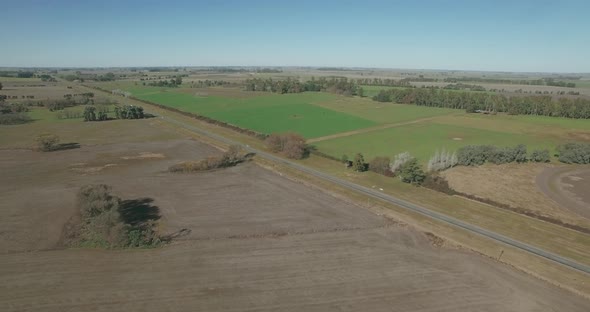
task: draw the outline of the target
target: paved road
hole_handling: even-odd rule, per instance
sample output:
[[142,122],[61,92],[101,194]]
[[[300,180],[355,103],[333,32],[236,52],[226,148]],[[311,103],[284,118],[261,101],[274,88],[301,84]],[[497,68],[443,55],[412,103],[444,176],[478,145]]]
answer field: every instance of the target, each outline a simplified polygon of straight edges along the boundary
[[415,212],[469,231],[505,244],[525,251],[571,268],[590,274],[590,267],[586,265],[578,263],[572,260],[505,236],[465,222],[411,203],[364,186],[358,185],[302,165],[253,148],[221,136],[168,117],[159,117],[163,120],[177,125],[186,129],[229,145],[240,145],[246,150],[250,152],[256,153],[257,156],[288,166],[347,188],[396,205],[411,211]]

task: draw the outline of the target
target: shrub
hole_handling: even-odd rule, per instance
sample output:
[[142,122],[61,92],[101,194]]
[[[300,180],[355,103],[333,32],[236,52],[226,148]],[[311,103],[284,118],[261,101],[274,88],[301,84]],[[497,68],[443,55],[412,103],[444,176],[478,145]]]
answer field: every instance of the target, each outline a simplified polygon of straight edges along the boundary
[[23,124],[32,121],[32,120],[28,115],[21,113],[9,113],[7,114],[0,114],[0,125],[10,125]]
[[285,133],[283,134],[273,133],[266,138],[265,141],[266,146],[273,152],[278,153],[283,153],[286,157],[294,159],[301,159],[305,157],[307,147],[305,142],[305,138],[298,134],[294,133]]
[[436,173],[431,173],[427,175],[422,184],[424,187],[437,191],[442,192],[449,195],[454,195],[458,193],[455,190],[451,188],[448,182],[445,178],[441,176]]
[[483,165],[486,161],[490,155],[492,150],[494,150],[494,146],[484,145],[468,145],[460,148],[457,152],[457,164],[465,166],[472,166]]
[[369,170],[370,170],[379,174],[386,175],[391,175],[391,171],[390,170],[389,165],[391,161],[389,157],[375,157],[370,161],[369,166]]
[[550,154],[548,150],[546,149],[544,150],[533,150],[530,155],[530,160],[534,162],[546,162],[544,163],[550,162]]
[[442,152],[436,151],[433,157],[429,160],[428,165],[428,171],[431,172],[438,171],[442,171],[450,168],[456,166],[457,162],[457,157],[456,153],[451,154],[451,153],[444,150],[443,148]]
[[393,161],[390,165],[390,170],[393,174],[397,174],[403,164],[414,158],[413,157],[409,152],[404,152],[395,156]]
[[590,164],[590,143],[568,143],[563,145],[558,146],[557,150],[559,155],[559,161],[570,164],[572,163],[579,164]]
[[426,176],[424,172],[418,163],[417,158],[412,158],[404,163],[399,170],[399,176],[402,181],[406,183],[412,183],[410,184],[420,185],[424,180]]
[[225,153],[218,157],[210,157],[197,161],[188,161],[173,165],[168,168],[168,171],[173,172],[186,173],[199,171],[203,171],[234,166],[240,163],[245,161],[250,155],[241,153],[241,148],[236,145],[232,145]]
[[59,145],[59,138],[57,135],[51,134],[40,134],[36,139],[36,140],[38,144],[38,149],[45,152],[52,151],[56,149]]

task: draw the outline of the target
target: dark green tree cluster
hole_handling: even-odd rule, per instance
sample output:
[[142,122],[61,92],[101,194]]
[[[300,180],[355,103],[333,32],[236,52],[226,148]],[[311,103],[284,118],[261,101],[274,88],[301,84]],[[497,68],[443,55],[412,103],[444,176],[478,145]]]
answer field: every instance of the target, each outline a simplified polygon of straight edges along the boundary
[[290,78],[282,80],[274,80],[271,78],[265,79],[259,78],[249,79],[245,81],[245,91],[261,91],[279,93],[298,93],[308,91],[324,91],[351,96],[356,95],[362,96],[363,90],[354,80],[350,80],[346,78],[330,78],[322,77],[318,79],[313,78],[305,82],[302,82],[296,79]]
[[559,155],[559,161],[570,164],[590,164],[590,143],[569,143],[558,146],[557,150]]
[[513,147],[499,147],[491,145],[468,145],[460,148],[457,152],[457,164],[465,166],[475,166],[482,165],[486,162],[497,164],[502,164],[515,162],[518,163],[524,163],[528,161],[539,162],[550,162],[549,150],[534,150],[528,155],[526,145],[520,144]]
[[115,110],[115,115],[117,119],[141,119],[145,118],[144,110],[143,107],[139,106],[129,105],[124,105],[121,107],[116,107]]
[[209,87],[220,86],[229,85],[230,83],[229,81],[219,80],[207,80],[209,79],[205,80],[191,81],[191,87],[198,88],[204,88]]
[[[148,86],[164,87],[168,87],[172,88],[179,87],[182,83],[182,77],[178,76],[169,80],[165,80],[155,81],[147,83]],[[146,85],[145,83],[144,81],[144,85]]]
[[560,117],[586,119],[590,118],[590,100],[581,98],[572,99],[566,98],[560,98],[554,101],[551,96],[517,96],[507,97],[502,95],[473,92],[460,92],[441,90],[430,88],[403,88],[395,89],[383,90],[373,97],[373,100],[381,102],[392,102],[404,104],[413,104],[422,106],[452,108],[457,109],[464,109],[468,112],[475,112],[479,111],[488,112],[504,112],[515,115],[536,115]]

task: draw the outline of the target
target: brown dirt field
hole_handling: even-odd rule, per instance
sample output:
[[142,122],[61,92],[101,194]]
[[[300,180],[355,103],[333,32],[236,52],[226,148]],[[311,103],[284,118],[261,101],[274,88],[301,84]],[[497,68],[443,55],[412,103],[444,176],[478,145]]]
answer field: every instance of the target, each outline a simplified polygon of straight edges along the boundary
[[536,179],[539,190],[552,199],[562,207],[580,216],[590,219],[590,193],[587,191],[590,190],[590,168],[587,166],[562,166],[553,168],[547,168],[540,173]]
[[528,163],[529,164],[510,164],[496,165],[488,164],[477,167],[469,167],[459,166],[443,172],[442,174],[448,181],[452,188],[460,192],[488,199],[517,208],[523,208],[534,211],[542,215],[553,217],[568,223],[590,227],[590,220],[581,218],[567,209],[565,209],[537,188],[536,178],[542,171],[553,167],[553,165]]
[[[0,199],[0,311],[283,311],[444,311],[534,311],[543,310],[588,311],[590,301],[560,289],[506,266],[468,252],[434,247],[428,237],[408,227],[401,227],[369,211],[249,163],[228,169],[194,174],[172,174],[165,171],[168,166],[181,161],[202,158],[220,152],[190,139],[161,142],[114,144],[50,153],[10,150],[0,151],[1,184]],[[162,229],[166,234],[187,228],[191,233],[162,248],[141,250],[58,249],[62,227],[74,212],[74,194],[80,185],[99,182],[112,185],[117,194],[125,199],[149,197],[160,210]],[[103,169],[90,172],[72,170],[85,167]],[[155,157],[135,158],[138,155],[159,155]]]

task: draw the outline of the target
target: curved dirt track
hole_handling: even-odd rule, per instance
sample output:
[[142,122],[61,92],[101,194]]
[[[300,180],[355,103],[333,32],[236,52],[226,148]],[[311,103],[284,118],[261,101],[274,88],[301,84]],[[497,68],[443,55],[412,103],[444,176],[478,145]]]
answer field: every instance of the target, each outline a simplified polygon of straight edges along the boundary
[[538,188],[551,199],[559,204],[563,208],[573,212],[580,216],[590,219],[590,198],[588,192],[590,189],[590,167],[586,166],[561,166],[546,169],[537,176],[536,181]]
[[[0,202],[0,214],[29,222],[11,225],[8,219],[0,219],[2,230],[0,234],[0,311],[435,311],[589,311],[590,301],[491,260],[467,252],[433,247],[426,236],[406,226],[401,226],[361,208],[335,198],[323,192],[292,181],[250,163],[223,170],[194,174],[170,174],[164,170],[172,163],[217,154],[216,150],[195,142],[184,140],[141,144],[123,144],[84,148],[78,151],[43,155],[27,152],[0,151],[1,182],[9,188],[0,191],[1,198],[11,198],[12,203]],[[73,210],[71,194],[81,183],[109,183],[122,198],[152,197],[162,216],[163,231],[170,233],[187,228],[190,232],[167,247],[145,250],[122,250],[52,249],[60,235],[54,230],[61,228]],[[72,170],[72,163],[85,163],[84,168],[101,168],[105,164],[117,164],[98,171]],[[124,159],[137,154],[166,156],[129,162]],[[44,176],[43,181],[27,173],[32,169]],[[17,189],[23,189],[20,197],[7,195]],[[40,190],[23,200],[27,191]],[[38,237],[47,237],[40,244]]]

